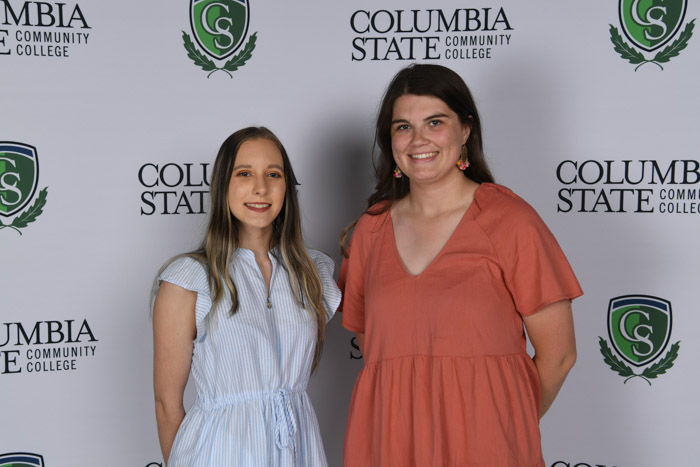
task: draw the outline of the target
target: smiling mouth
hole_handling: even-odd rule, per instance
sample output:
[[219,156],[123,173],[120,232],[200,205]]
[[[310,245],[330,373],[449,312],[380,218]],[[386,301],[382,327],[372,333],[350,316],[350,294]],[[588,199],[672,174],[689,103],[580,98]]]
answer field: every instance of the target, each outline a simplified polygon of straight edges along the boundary
[[271,207],[271,203],[244,203],[245,206],[249,209],[260,212],[265,211]]
[[424,160],[432,158],[434,158],[438,153],[436,150],[435,152],[431,152],[416,154],[412,154],[411,153],[410,158],[416,160]]

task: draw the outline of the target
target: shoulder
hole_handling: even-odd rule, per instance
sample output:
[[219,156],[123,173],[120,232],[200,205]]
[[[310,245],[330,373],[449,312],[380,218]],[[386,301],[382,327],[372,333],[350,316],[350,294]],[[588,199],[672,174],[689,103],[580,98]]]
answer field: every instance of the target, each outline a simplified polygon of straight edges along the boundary
[[475,195],[474,201],[477,205],[474,214],[475,221],[486,235],[494,246],[498,249],[508,246],[517,246],[521,247],[528,244],[539,244],[543,241],[550,241],[554,238],[548,228],[533,207],[509,189],[499,185],[483,183]]
[[314,263],[318,269],[326,269],[330,268],[332,272],[335,267],[335,263],[329,256],[322,252],[317,250],[311,249],[307,249],[307,252]]
[[334,278],[335,262],[327,255],[317,250],[307,249],[309,255],[315,264],[321,280],[323,301],[326,312],[326,322],[332,318],[340,303],[341,299],[341,293],[336,283]]
[[359,236],[371,236],[381,231],[386,222],[389,218],[391,208],[388,202],[384,201],[376,204],[369,208],[365,213],[361,215],[353,231],[352,238]]
[[197,330],[197,336],[203,336],[205,331],[203,325],[204,319],[210,310],[212,305],[212,298],[210,293],[207,263],[204,259],[199,259],[189,254],[183,254],[168,261],[163,267],[154,287],[153,294],[153,300],[155,300],[163,281],[180,287],[185,290],[197,293],[195,304],[195,319]]
[[495,210],[505,214],[527,214],[535,212],[533,208],[524,200],[507,187],[501,185],[490,183],[484,183],[477,189],[474,199],[480,209],[481,213],[491,210]]
[[477,190],[474,197],[475,208],[474,216],[479,224],[486,230],[490,230],[496,227],[504,227],[511,228],[524,225],[537,224],[542,222],[534,208],[508,188],[501,185],[489,183],[484,183]]
[[188,255],[181,255],[171,260],[164,266],[162,271],[159,276],[159,280],[169,282],[189,290],[200,292],[208,290],[208,276],[206,263],[203,261]]
[[528,258],[543,252],[551,258],[554,252],[561,251],[555,238],[545,223],[530,205],[507,188],[495,185],[490,185],[480,195],[480,211],[475,216],[475,220],[485,234],[492,246],[505,263],[511,264],[515,261],[526,262]]

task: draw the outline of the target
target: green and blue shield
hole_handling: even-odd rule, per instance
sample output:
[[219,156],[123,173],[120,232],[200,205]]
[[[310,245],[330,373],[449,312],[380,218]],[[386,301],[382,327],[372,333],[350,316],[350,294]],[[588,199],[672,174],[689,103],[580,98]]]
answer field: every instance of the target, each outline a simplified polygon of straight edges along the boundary
[[619,0],[619,13],[621,26],[626,36],[634,45],[643,50],[650,52],[655,50],[666,44],[676,33],[682,25],[687,7],[687,0]]
[[236,51],[242,44],[246,36],[249,23],[249,9],[248,0],[190,0],[190,18],[192,31],[198,43],[207,54],[218,60],[225,59]]
[[21,143],[0,141],[0,216],[9,217],[19,212],[30,202],[34,195],[37,187],[39,171],[37,152],[35,147]]
[[44,467],[43,457],[40,455],[28,453],[23,453],[18,452],[14,453],[0,454],[0,467]]
[[628,295],[614,298],[610,300],[608,312],[608,329],[610,339],[618,353],[628,362],[636,366],[642,366],[656,359],[665,348],[670,338],[672,319],[670,302],[661,298],[643,295]]

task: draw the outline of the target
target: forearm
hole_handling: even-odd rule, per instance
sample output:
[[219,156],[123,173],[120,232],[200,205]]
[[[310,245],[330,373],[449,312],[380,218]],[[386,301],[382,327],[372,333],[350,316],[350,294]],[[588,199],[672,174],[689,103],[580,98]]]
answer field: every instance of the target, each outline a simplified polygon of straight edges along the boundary
[[570,301],[566,299],[545,306],[534,314],[523,317],[528,336],[535,351],[533,359],[538,373],[540,385],[540,418],[547,412],[557,395],[565,379],[576,360],[576,342]]
[[570,370],[574,364],[576,359],[575,355],[568,355],[554,362],[543,359],[538,359],[537,354],[533,359],[538,372],[540,387],[540,418],[546,413],[551,406],[560,390]]
[[183,406],[169,408],[165,405],[156,401],[156,416],[159,440],[165,464],[167,464],[172,445],[175,437],[185,415]]

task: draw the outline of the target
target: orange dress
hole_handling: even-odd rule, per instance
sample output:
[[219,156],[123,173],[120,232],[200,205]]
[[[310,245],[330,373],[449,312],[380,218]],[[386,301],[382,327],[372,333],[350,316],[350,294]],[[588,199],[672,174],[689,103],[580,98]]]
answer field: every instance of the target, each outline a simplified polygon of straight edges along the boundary
[[362,215],[351,238],[349,258],[342,263],[339,284],[343,291],[342,324],[351,331],[365,334],[364,365],[355,383],[346,431],[343,462],[346,467],[451,466],[510,467],[543,467],[539,428],[539,378],[533,362],[527,353],[522,318],[549,304],[581,295],[582,291],[560,247],[535,210],[505,187],[493,184],[482,184],[475,192],[474,199],[442,251],[418,277],[406,272],[396,248],[390,210],[378,216]]

